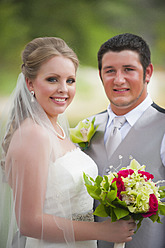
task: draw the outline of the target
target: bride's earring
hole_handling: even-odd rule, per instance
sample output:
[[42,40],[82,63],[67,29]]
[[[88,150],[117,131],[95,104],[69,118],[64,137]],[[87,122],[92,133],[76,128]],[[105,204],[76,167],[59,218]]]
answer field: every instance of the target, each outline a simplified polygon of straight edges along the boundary
[[34,91],[32,89],[31,93],[32,97],[31,95],[31,102],[34,102]]

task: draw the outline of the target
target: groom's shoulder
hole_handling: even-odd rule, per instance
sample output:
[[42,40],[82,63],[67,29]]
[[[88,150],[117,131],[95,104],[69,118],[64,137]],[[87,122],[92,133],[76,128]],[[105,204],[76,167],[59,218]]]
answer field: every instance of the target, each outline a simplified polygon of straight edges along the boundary
[[105,110],[103,111],[96,114],[97,115],[99,115],[107,113],[107,110]]
[[95,125],[100,125],[101,123],[105,123],[107,121],[108,115],[107,110],[104,111],[100,112],[99,112],[91,116],[86,118],[86,120],[89,120],[91,122],[94,118],[94,125],[97,126]]
[[103,110],[105,111],[99,112],[93,115],[86,118],[87,119],[91,120],[95,117],[96,118],[101,115],[103,115],[107,113],[107,110]]
[[151,106],[159,112],[165,114],[165,109],[161,107],[154,102],[153,102]]

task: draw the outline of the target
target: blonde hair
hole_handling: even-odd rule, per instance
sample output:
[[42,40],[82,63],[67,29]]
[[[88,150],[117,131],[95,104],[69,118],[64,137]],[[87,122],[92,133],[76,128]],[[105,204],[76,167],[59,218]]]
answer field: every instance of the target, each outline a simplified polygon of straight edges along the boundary
[[35,79],[40,68],[42,64],[51,58],[55,56],[59,56],[61,55],[69,59],[73,62],[76,72],[78,67],[79,63],[77,56],[74,52],[65,42],[65,41],[59,38],[53,37],[39,37],[41,38],[36,38],[27,44],[23,52],[22,53],[22,60],[23,62],[22,67],[22,71],[25,77],[26,78]]

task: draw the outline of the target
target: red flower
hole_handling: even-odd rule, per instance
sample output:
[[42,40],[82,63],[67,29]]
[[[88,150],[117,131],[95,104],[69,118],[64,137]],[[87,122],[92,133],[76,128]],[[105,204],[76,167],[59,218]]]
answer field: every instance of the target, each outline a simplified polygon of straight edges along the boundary
[[138,173],[142,175],[143,178],[145,176],[146,177],[145,180],[146,181],[150,180],[148,179],[152,179],[155,177],[153,175],[148,172],[143,171],[139,170],[138,169]]
[[150,207],[148,212],[144,214],[141,215],[145,218],[148,217],[149,217],[156,214],[156,213],[158,209],[158,201],[155,195],[154,194],[150,194],[149,205]]
[[125,178],[129,176],[127,175],[131,175],[135,172],[131,169],[125,169],[127,170],[122,170],[117,173],[120,178],[121,176]]
[[125,191],[125,189],[124,182],[123,182],[121,177],[117,177],[119,178],[114,178],[112,182],[112,183],[116,181],[117,191],[117,197],[121,200],[122,200],[121,193],[120,195],[121,191]]

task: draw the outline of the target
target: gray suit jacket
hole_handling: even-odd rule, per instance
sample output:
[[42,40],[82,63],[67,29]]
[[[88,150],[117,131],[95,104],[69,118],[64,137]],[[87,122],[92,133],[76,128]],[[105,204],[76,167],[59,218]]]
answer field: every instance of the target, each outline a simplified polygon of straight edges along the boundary
[[[143,114],[131,129],[124,139],[112,155],[109,162],[104,144],[104,135],[106,124],[108,119],[108,115],[107,111],[100,113],[95,116],[96,118],[95,125],[99,125],[98,129],[91,141],[90,147],[85,151],[96,163],[99,169],[99,173],[102,177],[106,172],[110,165],[117,167],[120,163],[119,159],[119,155],[122,155],[122,166],[127,166],[130,162],[130,155],[134,158],[141,164],[146,165],[146,170],[154,175],[154,180],[155,182],[162,179],[165,179],[165,167],[162,163],[160,155],[161,142],[165,132],[165,110],[159,107],[155,104],[152,104]],[[165,217],[162,216],[161,221],[162,219],[163,224],[154,223],[149,219],[143,220],[142,225],[134,236],[132,241],[126,244],[126,248],[165,248]],[[113,247],[113,243],[98,241],[98,248],[109,248]],[[101,221],[104,219],[96,217],[96,221]],[[99,202],[95,201],[95,206],[97,206]]]

